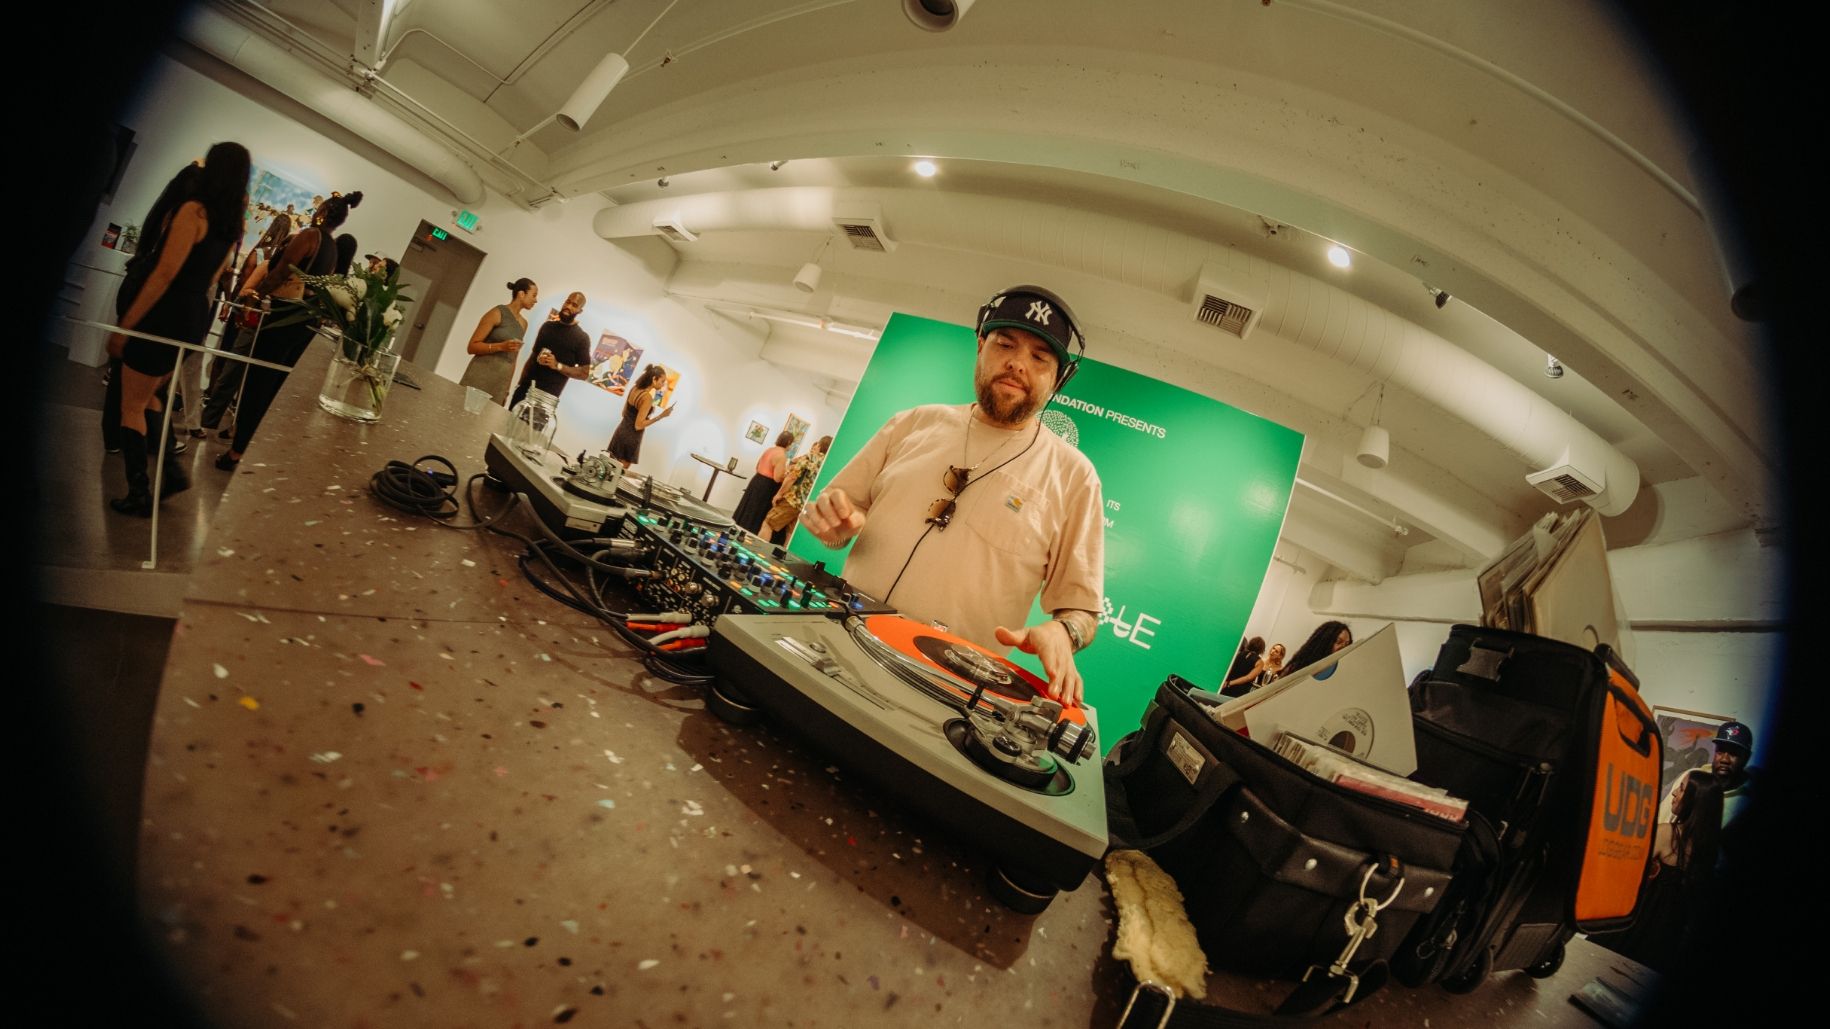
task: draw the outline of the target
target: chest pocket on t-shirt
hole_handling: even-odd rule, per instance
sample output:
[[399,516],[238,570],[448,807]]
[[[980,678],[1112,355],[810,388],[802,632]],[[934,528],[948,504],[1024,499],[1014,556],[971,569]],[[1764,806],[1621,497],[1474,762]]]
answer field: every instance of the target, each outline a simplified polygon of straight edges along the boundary
[[960,500],[960,516],[968,529],[994,549],[1032,559],[1040,568],[1047,560],[1049,512],[1043,495],[1033,487],[1012,477],[999,474],[973,485]]

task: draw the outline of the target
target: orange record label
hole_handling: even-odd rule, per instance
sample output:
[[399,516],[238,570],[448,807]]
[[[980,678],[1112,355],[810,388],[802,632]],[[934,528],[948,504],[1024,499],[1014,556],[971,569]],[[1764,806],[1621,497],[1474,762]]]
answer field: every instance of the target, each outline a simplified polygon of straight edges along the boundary
[[[950,680],[948,684],[964,700],[982,685],[988,693],[994,693],[1018,703],[1025,703],[1039,696],[1047,697],[1047,686],[1044,680],[1005,658],[962,638],[929,625],[894,615],[875,615],[865,619],[865,628],[880,641],[914,662],[943,674]],[[1062,719],[1085,725],[1086,715],[1079,707],[1065,707]]]

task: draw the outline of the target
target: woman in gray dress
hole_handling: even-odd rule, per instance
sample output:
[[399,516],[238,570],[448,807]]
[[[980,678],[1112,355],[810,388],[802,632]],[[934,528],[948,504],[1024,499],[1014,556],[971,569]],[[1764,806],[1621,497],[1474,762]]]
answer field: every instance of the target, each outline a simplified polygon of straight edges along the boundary
[[512,296],[509,303],[495,306],[482,317],[467,346],[467,352],[473,356],[460,380],[460,385],[473,387],[488,393],[495,404],[505,405],[512,382],[516,356],[523,343],[528,322],[522,312],[530,310],[538,300],[538,285],[524,277],[506,285]]

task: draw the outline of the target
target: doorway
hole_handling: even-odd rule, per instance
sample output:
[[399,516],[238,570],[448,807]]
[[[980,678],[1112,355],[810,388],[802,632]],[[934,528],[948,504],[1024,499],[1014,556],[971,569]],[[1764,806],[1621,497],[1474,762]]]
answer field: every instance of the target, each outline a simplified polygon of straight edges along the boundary
[[[433,367],[450,335],[458,310],[484,258],[484,252],[464,241],[450,237],[445,232],[422,220],[400,261],[399,282],[414,302],[407,308],[411,324],[400,349],[402,360]],[[418,362],[422,345],[425,349],[426,362]]]

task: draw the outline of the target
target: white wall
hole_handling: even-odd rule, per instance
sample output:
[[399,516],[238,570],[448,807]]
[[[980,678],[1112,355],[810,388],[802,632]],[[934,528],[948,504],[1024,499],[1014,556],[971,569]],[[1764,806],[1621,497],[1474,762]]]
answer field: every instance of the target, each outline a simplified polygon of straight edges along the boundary
[[[418,362],[455,381],[469,360],[463,348],[481,315],[508,297],[503,284],[526,275],[541,284],[541,304],[531,313],[537,323],[574,288],[589,297],[583,324],[592,337],[609,330],[648,348],[644,357],[684,370],[677,413],[648,432],[639,469],[700,493],[710,472],[689,457],[692,450],[718,459],[737,457],[740,471],[749,472],[763,449],[742,438],[752,418],[778,432],[790,412],[811,421],[813,437],[834,430],[841,415],[806,375],[786,372],[757,358],[763,338],[664,295],[673,255],[660,240],[638,240],[619,247],[596,237],[589,224],[599,205],[583,199],[528,212],[492,194],[479,207],[481,232],[464,238],[487,254],[447,340],[425,342]],[[121,116],[139,143],[114,203],[100,210],[90,238],[98,239],[106,222],[137,222],[171,175],[220,140],[234,140],[250,148],[255,163],[317,190],[363,191],[364,201],[344,226],[364,247],[401,257],[421,220],[451,227],[454,212],[449,199],[175,59],[156,59],[137,103]],[[616,424],[622,399],[577,382],[562,397],[559,443],[569,451],[603,448]],[[722,475],[712,501],[734,506],[743,484]]]

